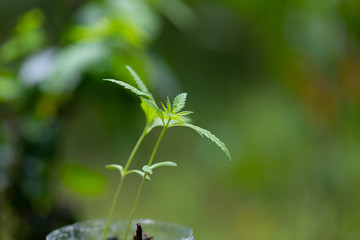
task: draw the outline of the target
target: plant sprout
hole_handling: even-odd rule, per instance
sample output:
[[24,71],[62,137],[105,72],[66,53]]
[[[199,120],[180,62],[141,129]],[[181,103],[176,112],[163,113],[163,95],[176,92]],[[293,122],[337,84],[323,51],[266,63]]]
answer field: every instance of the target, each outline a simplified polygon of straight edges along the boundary
[[[209,131],[194,125],[190,123],[190,118],[187,116],[194,112],[190,111],[181,111],[185,106],[187,95],[187,93],[182,93],[176,96],[172,102],[167,97],[166,106],[161,102],[162,109],[158,106],[152,94],[148,90],[146,86],[132,68],[128,66],[125,66],[130,73],[135,81],[137,88],[124,82],[112,79],[104,79],[105,81],[109,81],[115,83],[136,94],[141,99],[141,105],[146,117],[146,123],[143,131],[131,153],[126,163],[125,167],[117,164],[112,164],[105,166],[110,169],[115,169],[119,171],[121,177],[110,209],[102,239],[105,240],[106,234],[125,178],[128,174],[135,173],[141,176],[142,178],[133,206],[124,238],[126,240],[143,186],[146,180],[150,181],[151,180],[150,176],[154,174],[154,169],[161,167],[174,167],[178,164],[169,161],[153,163],[156,153],[166,131],[171,127],[181,126],[190,128],[198,132],[201,136],[209,139],[222,149],[229,160],[231,160],[231,156],[225,144]],[[144,138],[155,127],[162,127],[162,130],[155,145],[147,165],[143,166],[141,170],[134,169],[129,171],[129,169],[131,162]]]

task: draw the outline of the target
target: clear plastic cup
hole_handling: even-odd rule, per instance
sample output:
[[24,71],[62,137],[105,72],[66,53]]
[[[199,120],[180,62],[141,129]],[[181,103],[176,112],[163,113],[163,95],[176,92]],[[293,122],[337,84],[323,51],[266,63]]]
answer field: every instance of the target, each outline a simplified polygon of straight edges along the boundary
[[[141,219],[139,220],[133,220],[130,233],[127,240],[132,240],[132,234],[135,233],[136,223],[141,223],[143,231],[154,237],[154,240],[194,240],[192,228],[176,224],[146,219]],[[92,220],[90,221],[80,222],[60,228],[47,235],[46,240],[101,240],[105,226],[105,220]],[[108,228],[107,237],[111,237],[118,236],[117,240],[122,240],[128,223],[126,220],[112,220],[112,221]]]

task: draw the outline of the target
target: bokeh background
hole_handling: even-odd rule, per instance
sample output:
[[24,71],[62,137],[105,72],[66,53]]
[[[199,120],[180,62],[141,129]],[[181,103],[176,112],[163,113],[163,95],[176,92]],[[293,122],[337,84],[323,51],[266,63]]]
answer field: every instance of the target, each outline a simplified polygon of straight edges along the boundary
[[[116,172],[104,169],[104,164],[115,163],[124,164],[143,128],[145,119],[135,95],[100,79],[113,78],[133,83],[124,66],[133,66],[161,102],[183,91],[188,92],[187,110],[194,110],[193,123],[210,130],[226,143],[234,159],[230,164],[223,153],[211,142],[200,137],[192,130],[183,128],[169,129],[154,161],[176,161],[179,167],[159,170],[145,187],[135,217],[158,219],[194,227],[196,239],[292,240],[342,239],[351,240],[360,239],[360,6],[359,0],[302,0],[280,1],[254,0],[68,0],[57,1],[36,0],[0,0],[0,239],[44,239],[47,233],[63,225],[79,221],[106,217],[119,176]],[[132,176],[127,179],[115,216],[128,219],[140,177]],[[159,132],[158,128],[147,137],[136,157],[133,169],[146,163]]]

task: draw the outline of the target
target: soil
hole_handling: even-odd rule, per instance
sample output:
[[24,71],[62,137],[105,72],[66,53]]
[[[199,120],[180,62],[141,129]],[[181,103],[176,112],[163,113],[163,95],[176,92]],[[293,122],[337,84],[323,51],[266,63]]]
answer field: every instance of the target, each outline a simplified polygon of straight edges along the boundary
[[[153,240],[154,238],[150,235],[146,233],[143,233],[142,228],[140,223],[137,223],[137,227],[136,232],[133,236],[133,240]],[[112,237],[106,239],[108,240],[121,240],[116,236]]]

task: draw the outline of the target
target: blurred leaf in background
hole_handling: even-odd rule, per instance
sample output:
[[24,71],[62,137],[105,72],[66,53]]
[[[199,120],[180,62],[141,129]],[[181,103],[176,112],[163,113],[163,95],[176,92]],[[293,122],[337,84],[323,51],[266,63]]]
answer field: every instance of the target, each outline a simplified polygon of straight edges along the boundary
[[44,21],[44,16],[42,11],[38,9],[34,9],[29,11],[25,14],[19,19],[15,29],[13,29],[11,38],[6,41],[2,44],[0,52],[1,60],[3,62],[8,63],[26,55],[34,52],[44,45],[46,38],[42,28],[42,25]]
[[104,177],[95,170],[90,169],[82,165],[69,164],[65,165],[61,171],[61,182],[69,189],[80,195],[96,195],[102,192],[104,188],[105,182]]

